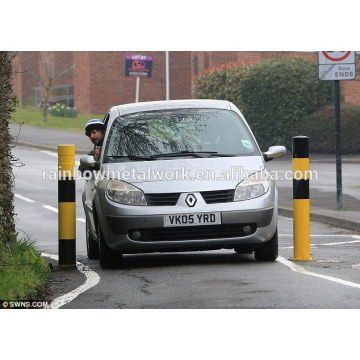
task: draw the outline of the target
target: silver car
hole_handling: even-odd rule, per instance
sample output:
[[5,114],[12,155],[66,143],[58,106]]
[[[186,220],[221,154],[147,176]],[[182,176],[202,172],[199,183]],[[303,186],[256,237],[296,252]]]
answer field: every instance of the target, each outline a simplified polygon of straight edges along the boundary
[[282,146],[272,146],[267,152],[262,153],[244,117],[235,105],[227,101],[213,100],[175,100],[137,103],[115,106],[110,109],[104,120],[106,130],[100,159],[97,163],[90,154],[80,159],[81,166],[89,170],[84,173],[86,181],[83,193],[83,204],[86,216],[86,235],[88,258],[93,259],[100,258],[100,265],[105,268],[121,264],[123,255],[136,253],[228,249],[233,249],[237,252],[253,253],[258,261],[275,261],[278,255],[278,195],[276,185],[265,165],[266,161],[286,155],[286,149]]

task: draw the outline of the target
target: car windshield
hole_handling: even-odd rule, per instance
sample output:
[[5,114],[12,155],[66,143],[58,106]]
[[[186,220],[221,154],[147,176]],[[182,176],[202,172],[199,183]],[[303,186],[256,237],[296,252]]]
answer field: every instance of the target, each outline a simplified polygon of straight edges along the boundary
[[259,151],[256,146],[252,136],[244,123],[238,115],[232,111],[216,109],[178,109],[174,110],[155,111],[138,113],[121,116],[114,120],[108,138],[105,153],[107,161],[115,161],[153,159],[159,157],[174,158],[184,156],[196,156],[200,157],[215,156],[250,156],[259,155]]

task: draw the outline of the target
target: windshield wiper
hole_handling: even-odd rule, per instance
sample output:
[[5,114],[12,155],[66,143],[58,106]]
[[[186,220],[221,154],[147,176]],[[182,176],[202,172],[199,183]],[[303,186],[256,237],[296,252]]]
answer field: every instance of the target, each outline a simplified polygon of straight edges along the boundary
[[216,153],[212,153],[211,156],[218,157],[235,157],[239,155],[236,154],[230,154]]
[[181,152],[166,153],[151,155],[151,158],[168,157],[188,156],[193,156],[201,158],[206,157],[208,157],[214,154],[215,155],[218,153],[214,151],[179,151]]
[[179,151],[181,152],[167,153],[151,155],[151,158],[169,157],[188,156],[193,156],[201,158],[212,157],[233,157],[237,155],[233,154],[222,154],[215,151]]
[[151,157],[142,156],[128,155],[108,155],[107,158],[122,159],[120,158],[131,160],[145,160],[149,161],[154,159]]

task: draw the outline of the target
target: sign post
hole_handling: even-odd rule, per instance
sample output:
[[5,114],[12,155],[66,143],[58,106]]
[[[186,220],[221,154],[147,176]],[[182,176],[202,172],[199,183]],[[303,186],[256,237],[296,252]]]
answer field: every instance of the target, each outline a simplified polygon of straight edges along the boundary
[[152,75],[152,56],[142,55],[126,55],[125,68],[125,76],[132,77],[136,76],[136,83],[135,102],[139,102],[140,82],[140,77],[144,77],[150,78]]
[[334,100],[335,104],[335,142],[336,164],[336,181],[337,203],[337,210],[341,210],[343,208],[342,197],[342,184],[341,161],[341,137],[340,114],[340,80],[351,80],[355,79],[356,73],[355,56],[355,52],[347,51],[322,51],[318,53],[319,77],[320,80],[334,80],[335,92]]

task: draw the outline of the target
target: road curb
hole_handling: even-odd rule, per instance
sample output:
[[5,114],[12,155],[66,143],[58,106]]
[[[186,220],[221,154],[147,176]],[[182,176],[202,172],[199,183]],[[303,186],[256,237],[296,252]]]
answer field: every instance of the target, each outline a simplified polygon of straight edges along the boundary
[[[360,231],[360,223],[342,218],[334,216],[321,214],[315,211],[310,211],[310,220],[313,221],[318,222],[337,227],[345,228],[346,229]],[[279,206],[278,211],[279,215],[293,218],[293,212],[292,208],[282,207],[284,206]]]

